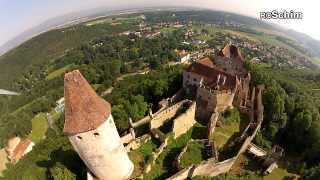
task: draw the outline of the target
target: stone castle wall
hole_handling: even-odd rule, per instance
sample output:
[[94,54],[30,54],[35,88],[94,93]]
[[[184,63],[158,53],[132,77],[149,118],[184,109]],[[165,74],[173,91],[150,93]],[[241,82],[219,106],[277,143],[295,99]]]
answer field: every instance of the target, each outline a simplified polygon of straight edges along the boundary
[[150,122],[150,129],[157,128],[158,128],[164,124],[167,120],[169,120],[175,116],[177,112],[185,103],[189,101],[190,100],[183,100],[176,104],[168,108],[167,108],[160,112],[153,115],[153,117]]
[[146,173],[150,172],[152,168],[152,167],[155,163],[157,159],[164,150],[167,145],[168,145],[169,139],[171,137],[167,137],[164,141],[156,151],[152,153],[152,157],[150,162],[146,165],[145,172]]
[[222,112],[229,108],[233,108],[233,102],[235,94],[235,91],[228,90],[216,91],[208,89],[209,88],[199,87],[197,91],[197,108],[196,115],[199,119],[204,120],[208,120],[213,112]]
[[195,112],[196,104],[194,101],[190,106],[186,111],[186,112],[180,115],[175,119],[173,124],[173,128],[172,132],[174,133],[174,138],[176,138],[185,133],[196,123],[195,118]]

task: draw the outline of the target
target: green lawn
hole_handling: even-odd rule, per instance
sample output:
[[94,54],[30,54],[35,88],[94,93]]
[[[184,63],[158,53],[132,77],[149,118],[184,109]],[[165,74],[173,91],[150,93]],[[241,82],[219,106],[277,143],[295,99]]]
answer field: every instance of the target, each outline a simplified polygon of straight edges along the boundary
[[165,34],[169,34],[173,32],[175,29],[176,28],[170,27],[168,28],[163,28],[159,31],[161,31],[161,33]]
[[50,112],[50,114],[53,119],[54,120],[58,120],[63,113],[59,112],[55,112],[54,110]]
[[293,174],[288,172],[286,169],[280,167],[274,170],[273,171],[272,173],[268,175],[263,178],[265,180],[282,180],[287,178],[285,177],[290,177],[295,175]]
[[106,18],[102,19],[99,19],[92,21],[86,23],[85,25],[87,26],[91,26],[99,24],[108,23],[112,23],[113,22],[112,18]]
[[145,165],[151,157],[152,155],[152,153],[157,147],[156,143],[151,140],[150,140],[144,144],[139,148],[135,150],[129,152],[129,156],[130,160],[134,163],[134,171],[131,177],[137,177],[141,175],[142,174],[145,167]]
[[188,145],[186,152],[182,155],[180,163],[181,167],[185,168],[188,167],[193,164],[197,164],[201,162],[203,159],[203,155],[204,147],[203,143],[198,142],[194,141],[195,142],[190,142]]
[[62,75],[63,74],[73,66],[74,66],[74,64],[70,64],[68,65],[67,65],[59,69],[55,70],[47,75],[46,79],[49,80],[53,79]]
[[174,162],[176,158],[187,143],[191,138],[192,134],[192,129],[185,134],[181,136],[176,139],[173,139],[164,150],[157,159],[150,172],[144,176],[144,179],[164,179],[169,177],[174,174],[178,171],[174,166]]
[[39,113],[39,114],[35,116],[32,120],[32,132],[28,135],[28,139],[29,138],[36,143],[40,142],[43,139],[48,128],[48,124],[46,116],[44,113]]
[[223,147],[234,134],[239,132],[240,130],[240,123],[238,122],[229,122],[225,123],[221,123],[223,124],[219,127],[216,127],[212,139],[214,140],[217,147],[218,149],[223,148]]
[[102,24],[119,23],[129,21],[129,22],[132,21],[136,20],[140,18],[140,16],[136,16],[132,17],[115,17],[113,18],[111,17],[98,19],[85,23],[86,26],[91,26],[101,24]]
[[[198,35],[198,39],[203,40],[207,40],[205,41],[212,39],[212,36],[216,36],[214,35],[218,32],[222,32],[223,30],[221,28],[217,27],[207,27],[193,26],[193,30],[196,32],[200,32],[200,35]],[[202,28],[203,29],[206,29],[208,32],[208,34],[201,33]]]

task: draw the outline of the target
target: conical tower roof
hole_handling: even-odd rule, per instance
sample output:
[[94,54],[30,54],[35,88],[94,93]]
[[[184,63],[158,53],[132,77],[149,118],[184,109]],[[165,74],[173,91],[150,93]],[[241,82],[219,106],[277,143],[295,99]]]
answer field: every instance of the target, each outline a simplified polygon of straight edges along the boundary
[[75,134],[89,131],[95,129],[101,125],[107,118],[111,113],[111,105],[107,102],[98,96],[96,93],[79,71],[77,70],[65,74],[64,81],[64,86],[65,108],[65,115],[64,132],[68,134]]

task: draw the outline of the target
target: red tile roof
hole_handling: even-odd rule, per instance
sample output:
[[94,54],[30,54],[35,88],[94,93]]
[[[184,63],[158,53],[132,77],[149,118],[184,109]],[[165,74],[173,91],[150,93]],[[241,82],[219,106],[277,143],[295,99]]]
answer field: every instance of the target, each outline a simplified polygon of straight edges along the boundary
[[229,58],[233,59],[242,60],[243,62],[243,58],[242,56],[239,48],[233,45],[227,45],[217,54],[220,56]]
[[[191,72],[199,75],[203,77],[204,83],[205,85],[211,87],[209,88],[214,88],[216,87],[219,74],[220,74],[219,87],[220,90],[224,90],[233,89],[236,87],[236,77],[231,75],[216,67],[213,63],[208,57],[206,57],[192,64],[188,67],[187,72]],[[222,83],[223,81],[223,77],[226,77],[226,80],[224,84]]]
[[16,162],[21,159],[23,155],[24,155],[26,150],[32,142],[32,141],[28,139],[25,139],[21,141],[20,142],[16,147],[13,152],[11,160],[14,162]]
[[198,61],[197,62],[205,66],[213,68],[214,66],[215,68],[215,66],[212,60],[208,57],[205,57],[203,58]]
[[75,134],[89,131],[95,129],[101,125],[111,113],[111,105],[107,102],[98,96],[96,93],[79,71],[75,70],[66,74],[64,78],[64,86],[65,108],[65,117],[64,132],[68,134]]

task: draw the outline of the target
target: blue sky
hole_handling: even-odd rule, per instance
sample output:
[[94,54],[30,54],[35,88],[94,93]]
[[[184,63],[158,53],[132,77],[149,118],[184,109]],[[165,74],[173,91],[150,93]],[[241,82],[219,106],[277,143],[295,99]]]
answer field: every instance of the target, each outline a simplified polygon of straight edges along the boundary
[[96,6],[94,5],[89,7],[86,1],[79,2],[79,0],[52,0],[48,1],[44,0],[0,0],[0,21],[1,25],[0,32],[0,45],[24,31],[50,18],[70,12],[84,9]]
[[304,14],[304,20],[284,20],[272,21],[285,27],[294,29],[298,31],[303,32],[317,39],[320,39],[319,22],[317,18],[318,16],[318,5],[317,1],[311,1],[307,3],[300,0],[249,0],[161,0],[163,1],[155,0],[0,0],[0,45],[13,38],[24,31],[33,27],[48,19],[71,12],[94,8],[104,6],[115,6],[128,8],[133,6],[160,5],[172,5],[177,6],[182,5],[203,7],[234,12],[256,17],[258,17],[260,11],[264,11],[276,9],[281,9],[302,11]]

